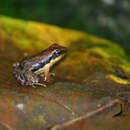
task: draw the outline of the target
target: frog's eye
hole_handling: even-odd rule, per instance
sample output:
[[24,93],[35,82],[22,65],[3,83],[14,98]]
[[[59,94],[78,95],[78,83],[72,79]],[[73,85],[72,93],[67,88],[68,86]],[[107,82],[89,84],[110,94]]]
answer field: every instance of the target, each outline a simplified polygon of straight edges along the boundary
[[58,49],[55,49],[54,52],[55,55],[58,51]]
[[57,58],[60,54],[60,51],[57,49],[55,49],[54,54]]
[[58,52],[60,50],[56,49],[55,48],[54,52]]

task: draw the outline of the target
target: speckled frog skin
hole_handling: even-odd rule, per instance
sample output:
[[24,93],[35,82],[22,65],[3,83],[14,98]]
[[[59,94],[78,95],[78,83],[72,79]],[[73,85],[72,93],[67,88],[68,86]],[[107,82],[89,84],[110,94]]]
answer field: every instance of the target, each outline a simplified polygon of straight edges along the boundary
[[35,85],[40,85],[46,87],[46,85],[44,84],[39,83],[39,76],[37,75],[44,74],[44,81],[47,82],[51,82],[51,80],[49,74],[50,68],[64,56],[67,50],[67,48],[59,45],[57,44],[53,44],[48,48],[45,50],[44,50],[38,54],[37,55],[24,58],[22,61],[17,63],[13,65],[15,70],[14,71],[14,75],[17,80],[23,85],[29,85],[35,87]]

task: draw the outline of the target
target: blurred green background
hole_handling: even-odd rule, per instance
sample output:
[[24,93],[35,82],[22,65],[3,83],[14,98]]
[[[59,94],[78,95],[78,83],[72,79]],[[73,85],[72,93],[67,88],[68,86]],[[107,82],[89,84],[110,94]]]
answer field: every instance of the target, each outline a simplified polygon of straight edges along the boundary
[[47,23],[56,25],[67,28],[74,29],[82,31],[101,37],[105,38],[112,41],[116,42],[125,48],[128,53],[130,49],[130,17],[130,0],[20,0],[0,0],[0,14],[10,16],[27,20],[33,20],[41,22],[45,22]]

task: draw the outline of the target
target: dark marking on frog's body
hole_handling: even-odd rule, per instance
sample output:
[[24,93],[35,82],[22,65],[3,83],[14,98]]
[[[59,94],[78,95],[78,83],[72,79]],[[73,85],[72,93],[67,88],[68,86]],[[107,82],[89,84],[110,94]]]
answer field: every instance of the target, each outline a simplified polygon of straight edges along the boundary
[[54,44],[45,50],[34,56],[31,56],[23,59],[21,62],[14,64],[15,70],[14,74],[17,80],[21,82],[22,85],[32,85],[32,86],[36,85],[40,85],[45,86],[44,84],[40,84],[38,75],[44,73],[45,76],[44,81],[48,82],[51,81],[49,75],[50,68],[63,57],[67,50],[66,48],[61,46],[57,44]]

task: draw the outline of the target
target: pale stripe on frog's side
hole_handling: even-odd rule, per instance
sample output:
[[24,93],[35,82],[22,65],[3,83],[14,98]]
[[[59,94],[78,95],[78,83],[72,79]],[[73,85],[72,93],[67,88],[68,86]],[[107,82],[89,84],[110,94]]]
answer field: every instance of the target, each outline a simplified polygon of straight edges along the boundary
[[60,56],[55,58],[56,59],[49,60],[51,61],[44,66],[38,70],[33,73],[40,74],[46,72],[46,70],[48,70],[58,61],[64,56],[64,54]]

